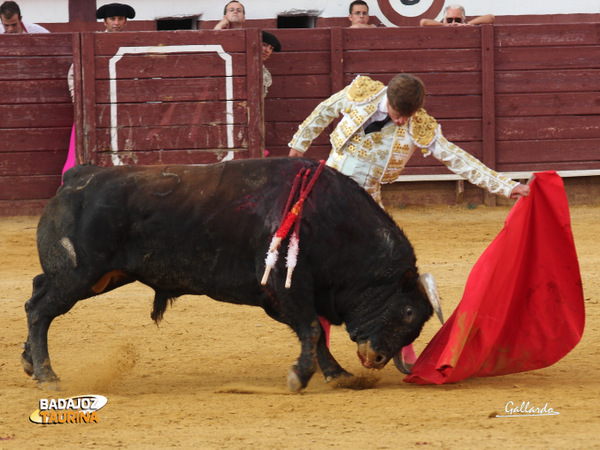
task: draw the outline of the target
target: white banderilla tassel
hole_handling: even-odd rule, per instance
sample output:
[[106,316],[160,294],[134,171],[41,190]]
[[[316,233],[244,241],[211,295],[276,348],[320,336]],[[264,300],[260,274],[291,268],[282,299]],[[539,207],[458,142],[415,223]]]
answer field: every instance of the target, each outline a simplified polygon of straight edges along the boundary
[[[261,285],[266,285],[270,272],[277,262],[278,258],[278,246],[276,245],[273,247],[273,243],[272,241],[271,246],[274,250],[269,249],[267,253],[265,261],[266,267],[261,281]],[[277,238],[273,237],[273,241],[276,239]]]
[[283,239],[280,237],[274,236],[271,243],[269,250],[270,252],[274,252],[278,248],[280,244]]
[[291,286],[291,282],[293,271],[297,264],[297,259],[299,251],[299,240],[298,235],[295,231],[290,238],[290,242],[288,248],[288,252],[286,260],[287,269],[287,273],[285,287],[289,289]]

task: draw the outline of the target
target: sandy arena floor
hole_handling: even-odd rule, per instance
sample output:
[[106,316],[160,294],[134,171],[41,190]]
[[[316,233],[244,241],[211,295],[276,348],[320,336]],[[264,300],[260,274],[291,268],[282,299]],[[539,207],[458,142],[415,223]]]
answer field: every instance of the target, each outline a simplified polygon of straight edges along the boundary
[[[302,394],[290,394],[286,387],[287,370],[299,353],[298,341],[289,329],[269,318],[261,309],[217,303],[206,297],[183,296],[167,312],[159,329],[149,318],[153,292],[142,284],[131,285],[80,303],[65,316],[57,318],[50,329],[49,343],[53,366],[64,384],[62,393],[41,391],[23,372],[20,361],[21,345],[26,338],[26,321],[23,304],[31,295],[31,279],[40,272],[35,243],[36,217],[0,218],[0,449],[52,447],[57,448],[159,447],[238,448],[451,448],[600,448],[600,305],[600,207],[575,207],[571,209],[573,231],[580,261],[586,305],[586,328],[580,344],[565,358],[547,369],[500,377],[473,379],[447,386],[421,386],[403,383],[403,376],[391,364],[378,373],[363,369],[356,355],[356,348],[342,327],[332,329],[332,353],[346,369],[373,382],[366,389],[349,389],[326,384],[318,372]],[[460,207],[407,208],[391,211],[415,247],[421,272],[433,272],[442,295],[446,318],[459,302],[470,268],[501,229],[509,210],[505,207],[489,208],[481,206],[475,209]],[[95,424],[36,425],[28,420],[42,398],[64,398],[84,394],[104,395],[108,399]],[[516,406],[525,401],[538,408],[548,404],[559,416],[495,418],[511,400]],[[415,345],[420,351],[440,326],[432,319]]]

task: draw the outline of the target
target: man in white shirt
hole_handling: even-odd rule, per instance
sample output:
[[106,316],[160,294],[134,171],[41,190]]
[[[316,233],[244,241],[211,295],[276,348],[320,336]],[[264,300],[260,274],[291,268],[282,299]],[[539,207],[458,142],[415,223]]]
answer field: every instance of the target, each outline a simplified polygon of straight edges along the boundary
[[5,1],[0,7],[0,15],[2,26],[0,29],[0,34],[19,34],[42,33],[49,33],[49,31],[43,27],[39,25],[31,23],[23,22],[19,6],[15,1]]

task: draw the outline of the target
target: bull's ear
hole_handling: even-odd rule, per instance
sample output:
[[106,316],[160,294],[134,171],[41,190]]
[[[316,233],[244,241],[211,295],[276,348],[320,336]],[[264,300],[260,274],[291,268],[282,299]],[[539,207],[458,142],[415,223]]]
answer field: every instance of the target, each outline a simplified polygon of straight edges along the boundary
[[410,292],[414,290],[418,280],[418,277],[416,269],[412,268],[402,274],[400,282],[401,292]]

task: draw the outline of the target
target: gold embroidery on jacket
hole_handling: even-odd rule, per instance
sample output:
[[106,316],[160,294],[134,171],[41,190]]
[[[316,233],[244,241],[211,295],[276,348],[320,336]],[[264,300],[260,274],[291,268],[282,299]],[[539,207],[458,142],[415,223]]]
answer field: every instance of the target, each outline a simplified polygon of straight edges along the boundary
[[358,76],[352,83],[347,91],[347,99],[357,103],[365,103],[372,100],[385,86],[382,82],[373,80],[371,78],[364,76]]
[[355,109],[350,112],[350,116],[355,123],[355,124],[360,126],[366,119],[366,117],[360,114],[360,110]]
[[435,137],[437,128],[437,123],[435,119],[427,114],[424,109],[420,109],[412,116],[409,131],[415,142],[421,147],[428,147],[432,142]]

